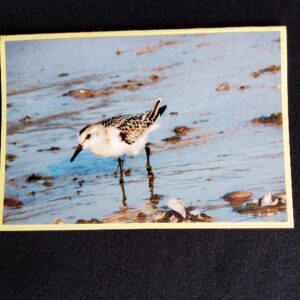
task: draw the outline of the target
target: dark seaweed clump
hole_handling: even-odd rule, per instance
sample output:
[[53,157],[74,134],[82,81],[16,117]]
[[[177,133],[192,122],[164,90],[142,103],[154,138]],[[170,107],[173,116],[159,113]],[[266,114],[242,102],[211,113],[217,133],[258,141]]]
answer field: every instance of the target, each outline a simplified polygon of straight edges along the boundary
[[282,125],[282,113],[280,112],[278,113],[273,113],[269,116],[261,116],[263,117],[256,118],[250,121],[254,124],[269,124],[278,125]]

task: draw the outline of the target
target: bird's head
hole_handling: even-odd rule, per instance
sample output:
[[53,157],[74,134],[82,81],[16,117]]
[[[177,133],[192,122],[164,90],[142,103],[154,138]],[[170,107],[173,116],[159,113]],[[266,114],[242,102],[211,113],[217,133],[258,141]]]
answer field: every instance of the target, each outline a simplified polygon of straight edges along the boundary
[[99,131],[96,125],[88,125],[80,130],[78,137],[79,144],[78,145],[70,161],[73,162],[77,156],[81,151],[85,149],[89,149],[95,145],[97,141],[97,137],[99,136]]

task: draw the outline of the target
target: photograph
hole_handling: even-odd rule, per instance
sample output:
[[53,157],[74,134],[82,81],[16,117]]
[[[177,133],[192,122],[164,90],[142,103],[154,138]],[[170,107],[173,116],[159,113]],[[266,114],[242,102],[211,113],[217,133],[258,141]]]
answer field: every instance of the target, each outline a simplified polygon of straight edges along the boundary
[[287,39],[285,27],[254,27],[98,32],[1,36],[1,89],[2,93],[0,230],[160,229],[178,228],[293,228],[293,214],[288,120],[287,59]]

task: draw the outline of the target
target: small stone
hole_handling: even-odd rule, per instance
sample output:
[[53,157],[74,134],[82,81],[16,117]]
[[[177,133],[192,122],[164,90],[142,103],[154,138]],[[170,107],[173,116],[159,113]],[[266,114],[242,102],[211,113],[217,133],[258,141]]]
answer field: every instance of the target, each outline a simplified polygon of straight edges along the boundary
[[263,68],[264,72],[278,73],[277,72],[281,70],[281,69],[280,65],[272,65],[268,67],[264,69]]
[[52,178],[50,177],[46,177],[42,176],[39,174],[37,174],[33,173],[33,174],[27,177],[26,182],[29,183],[40,181],[50,180]]
[[157,75],[150,75],[148,78],[148,79],[150,82],[154,82],[162,78]]
[[252,197],[252,193],[247,191],[236,191],[228,193],[223,196],[224,199],[230,201],[244,201],[248,200]]
[[192,131],[193,129],[186,126],[177,126],[174,128],[174,132],[175,132],[177,136],[185,135]]
[[132,170],[130,169],[125,169],[124,172],[125,176],[131,176],[132,172]]
[[163,221],[169,223],[178,223],[183,221],[183,216],[177,212],[173,210],[170,210],[166,212],[163,218]]
[[26,116],[20,120],[22,121],[22,122],[26,124],[26,123],[30,123],[32,118],[30,116]]
[[198,217],[199,221],[202,222],[213,222],[214,220],[214,218],[204,213],[201,213]]
[[95,91],[90,89],[78,89],[76,90],[72,90],[62,95],[65,96],[81,97],[90,98],[88,97],[93,97],[95,93]]
[[177,136],[171,136],[173,137],[169,137],[162,140],[162,141],[174,144],[180,141],[181,139],[181,137]]
[[163,197],[163,195],[156,194],[152,194],[150,197],[150,202],[155,205],[157,205],[159,202]]
[[241,90],[249,89],[251,87],[248,85],[243,86],[245,85],[241,85],[241,87],[240,85],[238,89]]
[[49,151],[57,151],[61,150],[61,148],[56,146],[51,146],[53,147],[49,148]]
[[103,223],[101,221],[95,218],[93,218],[89,220],[88,223],[91,224],[98,224]]
[[257,118],[251,120],[251,123],[256,124],[265,124],[278,125],[282,125],[282,113],[280,112],[276,113],[273,113],[269,116],[264,116]]
[[4,201],[4,206],[9,207],[16,208],[21,207],[24,203],[21,201],[17,199],[13,198],[5,198]]
[[262,74],[266,73],[266,72],[270,73],[275,74],[281,70],[281,66],[279,65],[272,65],[270,66],[265,68],[258,71],[256,71],[252,73],[251,72],[252,77],[256,78],[258,77]]
[[144,212],[139,212],[137,216],[138,219],[140,220],[144,220],[148,217],[147,216]]
[[33,173],[33,174],[27,177],[26,182],[27,182],[29,183],[38,181],[42,179],[42,176],[38,174]]
[[95,218],[93,218],[89,220],[80,219],[76,221],[76,224],[99,224],[104,223],[99,220]]
[[260,76],[262,74],[260,72],[256,71],[252,73],[251,72],[252,77],[256,78]]
[[65,77],[69,75],[69,73],[61,73],[57,76],[60,77]]
[[53,185],[53,183],[51,181],[47,180],[43,182],[43,185],[47,187],[52,187]]
[[12,154],[7,154],[6,157],[7,160],[11,162],[15,160],[17,157],[16,155]]
[[231,88],[230,87],[229,83],[226,82],[221,84],[216,88],[216,91],[227,91]]
[[65,222],[60,218],[56,218],[53,220],[53,224],[62,225],[60,224],[65,224]]

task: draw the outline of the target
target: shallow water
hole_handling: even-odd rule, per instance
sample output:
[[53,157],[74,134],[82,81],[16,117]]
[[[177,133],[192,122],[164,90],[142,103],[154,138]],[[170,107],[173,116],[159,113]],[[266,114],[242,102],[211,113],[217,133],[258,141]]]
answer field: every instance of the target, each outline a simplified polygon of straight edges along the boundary
[[[17,197],[25,203],[20,209],[4,209],[4,219],[7,224],[49,224],[58,216],[68,223],[74,223],[79,219],[89,219],[93,218],[110,220],[110,216],[122,215],[124,222],[131,222],[130,213],[142,210],[154,212],[162,210],[169,198],[180,198],[188,205],[192,204],[214,217],[216,222],[233,221],[286,221],[286,211],[268,215],[240,214],[234,211],[230,203],[223,200],[222,195],[235,190],[250,190],[256,198],[270,191],[274,192],[285,191],[282,128],[277,126],[253,125],[249,122],[253,118],[281,111],[281,90],[273,86],[280,84],[280,74],[264,74],[255,79],[249,74],[273,64],[280,65],[280,52],[279,33],[229,33],[222,34],[80,39],[16,42],[8,43],[6,52],[7,60],[8,100],[7,118],[8,122],[7,153],[18,155],[16,161],[7,162],[5,197]],[[156,176],[153,192],[162,196],[158,204],[151,203],[145,164],[145,154],[125,158],[125,167],[132,170],[131,176],[125,176],[125,186],[127,197],[127,209],[122,208],[121,193],[117,178],[113,174],[117,165],[115,159],[97,157],[88,152],[82,152],[73,163],[69,161],[77,144],[77,132],[85,125],[119,113],[136,113],[144,111],[153,105],[158,96],[169,107],[161,119],[161,128],[150,136],[152,151],[151,163]],[[130,79],[145,80],[152,74],[160,75],[163,79],[134,91],[121,90],[109,96],[81,100],[61,96],[71,90],[82,88],[98,89],[108,87]],[[160,140],[174,135],[173,128],[179,125],[194,127],[193,131],[176,144],[165,143]],[[47,187],[40,183],[27,183],[26,178],[33,173],[52,177],[53,187]],[[222,92],[216,91],[216,87],[223,82],[239,85],[249,85],[250,89],[240,90],[236,88]],[[154,45],[154,52],[142,55],[135,54],[149,45]],[[53,146],[60,147],[58,152],[39,151]],[[26,124],[20,120],[26,116],[32,117]],[[65,77],[59,77],[58,73],[70,73]],[[116,56],[116,49],[124,52]],[[178,111],[178,116],[169,114]],[[79,187],[79,180],[85,181]]]

